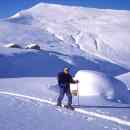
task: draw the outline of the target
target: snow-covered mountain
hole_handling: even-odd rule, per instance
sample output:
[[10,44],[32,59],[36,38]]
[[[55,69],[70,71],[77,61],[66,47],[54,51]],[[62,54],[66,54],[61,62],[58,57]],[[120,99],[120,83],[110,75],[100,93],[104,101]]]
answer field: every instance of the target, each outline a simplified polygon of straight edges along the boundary
[[[125,11],[107,10],[90,8],[76,7],[67,6],[50,4],[41,3],[29,9],[23,10],[19,12],[13,16],[6,19],[0,20],[0,31],[3,33],[0,33],[0,42],[1,48],[4,44],[13,43],[20,44],[23,48],[27,43],[36,43],[40,45],[42,49],[47,51],[48,56],[44,56],[45,54],[44,52],[39,54],[39,52],[35,55],[39,56],[39,57],[39,61],[35,62],[36,63],[40,62],[42,65],[42,59],[41,61],[40,56],[45,57],[49,57],[46,59],[53,59],[57,58],[61,60],[62,64],[55,67],[51,70],[56,70],[55,72],[59,71],[58,66],[62,67],[66,65],[69,65],[75,69],[75,71],[81,69],[89,69],[101,71],[113,76],[116,76],[124,73],[129,71],[130,65],[129,59],[130,55],[129,51],[130,45],[129,41],[130,41],[129,33],[130,33],[130,11]],[[18,63],[14,64],[9,61],[7,62],[12,65],[13,69],[19,67]],[[50,57],[49,52],[51,53],[56,57]],[[3,69],[0,69],[6,73],[7,68]],[[13,55],[14,59],[17,59],[17,55]],[[8,58],[1,54],[3,59]],[[25,64],[25,70],[29,69]],[[40,68],[37,64],[35,68]],[[12,73],[18,73],[16,72],[9,72]],[[24,53],[28,53],[26,50]],[[33,56],[29,53],[28,55]],[[47,65],[49,66],[50,61]],[[28,62],[28,57],[26,61]],[[1,72],[1,77],[3,74]]]
[[[71,129],[86,130],[86,129],[95,130],[99,129],[102,130],[108,129],[109,130],[129,130],[130,124],[129,106],[130,96],[129,90],[130,82],[129,78],[130,62],[129,58],[130,54],[129,50],[130,48],[130,11],[120,11],[108,9],[102,9],[79,7],[68,6],[42,3],[39,4],[29,9],[23,10],[8,18],[0,20],[0,99],[0,129],[5,130],[41,130],[43,129],[48,130],[52,129],[59,130]],[[66,66],[70,66],[72,74],[75,74],[78,70],[82,70],[77,73],[77,77],[79,81],[79,88],[80,104],[77,105],[77,97],[73,97],[73,103],[77,109],[74,113],[64,109],[58,109],[54,107],[58,93],[56,76],[58,72],[62,70]],[[30,43],[34,45],[37,44],[40,46],[41,50],[27,49],[25,48]],[[14,45],[18,45],[18,48],[9,48],[9,45]],[[66,98],[63,102],[66,103]]]
[[[9,22],[18,24],[31,25],[34,27],[39,28],[39,32],[41,30],[47,31],[51,34],[55,34],[53,35],[58,39],[67,43],[71,45],[77,46],[83,50],[86,51],[91,51],[92,53],[96,53],[101,54],[108,57],[119,56],[123,58],[122,53],[125,54],[129,55],[129,49],[130,45],[129,40],[130,40],[129,36],[130,30],[130,12],[128,11],[123,11],[105,10],[88,8],[76,7],[71,7],[58,5],[54,5],[44,4],[42,3],[35,6],[30,9],[22,11],[11,17],[6,20]],[[125,44],[126,46],[123,45]],[[124,48],[123,50],[121,49]]]

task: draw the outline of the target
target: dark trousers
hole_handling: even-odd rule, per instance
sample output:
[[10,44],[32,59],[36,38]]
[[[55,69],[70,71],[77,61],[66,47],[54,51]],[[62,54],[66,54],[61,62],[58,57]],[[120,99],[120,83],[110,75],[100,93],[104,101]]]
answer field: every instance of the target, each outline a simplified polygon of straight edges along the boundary
[[62,100],[63,100],[65,93],[68,98],[68,105],[71,105],[72,103],[72,95],[70,89],[71,88],[67,88],[67,89],[62,86],[59,86],[59,92],[60,90],[59,96],[57,100],[57,105],[61,105],[62,104]]

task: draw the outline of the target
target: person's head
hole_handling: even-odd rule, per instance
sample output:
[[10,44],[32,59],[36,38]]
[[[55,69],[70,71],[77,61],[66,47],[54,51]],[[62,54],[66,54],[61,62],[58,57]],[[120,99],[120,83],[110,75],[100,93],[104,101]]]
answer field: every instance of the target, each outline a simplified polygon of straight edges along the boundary
[[67,67],[64,68],[64,73],[67,74],[69,73],[69,68]]

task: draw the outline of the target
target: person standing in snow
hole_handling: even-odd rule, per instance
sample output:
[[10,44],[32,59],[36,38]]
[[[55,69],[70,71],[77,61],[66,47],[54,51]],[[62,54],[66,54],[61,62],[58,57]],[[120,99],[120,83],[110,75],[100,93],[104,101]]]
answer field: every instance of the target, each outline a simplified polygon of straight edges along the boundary
[[58,83],[60,92],[59,90],[59,96],[57,100],[57,106],[62,106],[62,101],[64,97],[65,93],[68,98],[68,104],[65,106],[68,108],[73,109],[72,104],[72,95],[70,89],[70,83],[75,83],[73,84],[78,83],[78,80],[74,80],[70,74],[69,72],[69,68],[65,67],[63,72],[60,72],[58,75]]

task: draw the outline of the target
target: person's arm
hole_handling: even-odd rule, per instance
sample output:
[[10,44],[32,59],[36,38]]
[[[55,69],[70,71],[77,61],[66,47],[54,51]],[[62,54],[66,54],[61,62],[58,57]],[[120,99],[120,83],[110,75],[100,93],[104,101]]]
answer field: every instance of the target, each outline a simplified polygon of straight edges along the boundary
[[74,80],[71,75],[69,75],[70,77],[70,83],[74,83],[73,84],[80,82],[78,80]]

